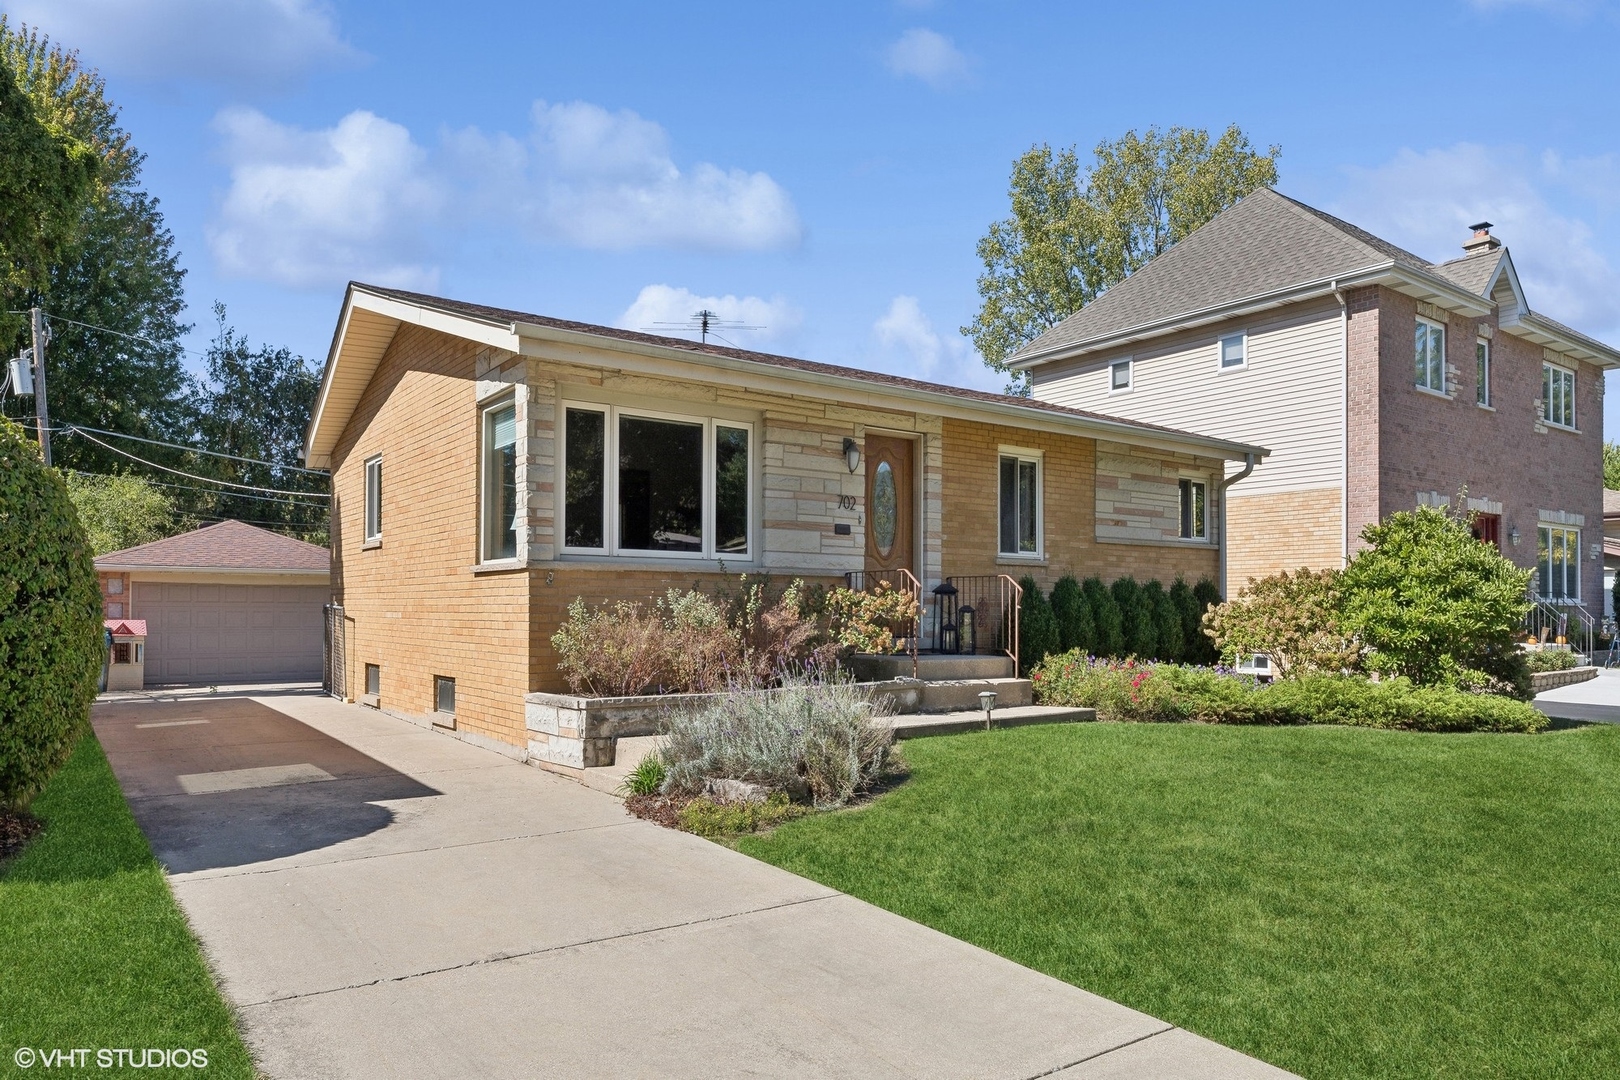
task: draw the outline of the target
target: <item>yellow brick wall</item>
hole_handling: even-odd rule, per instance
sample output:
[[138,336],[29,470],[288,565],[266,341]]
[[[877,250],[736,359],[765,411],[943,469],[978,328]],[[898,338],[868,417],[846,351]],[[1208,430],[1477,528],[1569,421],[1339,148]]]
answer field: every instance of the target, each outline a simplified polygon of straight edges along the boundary
[[[349,622],[347,653],[350,694],[363,692],[363,663],[381,664],[380,705],[388,710],[421,716],[434,712],[433,675],[457,679],[457,728],[514,744],[526,743],[522,701],[530,678],[528,573],[474,575],[470,569],[477,561],[475,344],[420,328],[403,326],[384,357],[333,454],[333,588]],[[382,455],[382,538],[380,547],[362,551],[363,462],[377,452]]]
[[[1191,582],[1218,573],[1218,553],[1213,545],[1124,543],[1106,543],[1097,541],[1096,506],[1096,441],[1087,438],[1038,432],[980,422],[946,419],[943,432],[943,484],[946,495],[943,517],[943,573],[947,576],[1006,573],[1016,579],[1030,573],[1045,589],[1070,572],[1080,579],[1095,575],[1108,582],[1126,574],[1170,583],[1179,573]],[[1040,564],[997,557],[998,447],[1006,445],[1042,452],[1043,542],[1046,559]],[[1162,455],[1144,452],[1151,461]]]
[[1249,496],[1229,495],[1227,509],[1228,555],[1227,577],[1229,594],[1237,595],[1252,578],[1263,578],[1284,570],[1337,568],[1342,566],[1342,489],[1336,487]]

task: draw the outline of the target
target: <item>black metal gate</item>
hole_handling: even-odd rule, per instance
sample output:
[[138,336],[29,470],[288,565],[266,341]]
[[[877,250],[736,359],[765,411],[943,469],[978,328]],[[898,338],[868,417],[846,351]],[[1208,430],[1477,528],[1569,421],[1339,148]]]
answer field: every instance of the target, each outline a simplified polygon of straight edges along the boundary
[[344,608],[340,605],[328,604],[324,606],[324,644],[323,689],[327,694],[342,699],[346,699],[346,664]]

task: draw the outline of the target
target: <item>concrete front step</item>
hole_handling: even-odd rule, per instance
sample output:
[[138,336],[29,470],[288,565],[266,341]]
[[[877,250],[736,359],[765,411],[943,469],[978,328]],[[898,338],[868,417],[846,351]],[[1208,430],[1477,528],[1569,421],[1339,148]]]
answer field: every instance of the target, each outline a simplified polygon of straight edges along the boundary
[[[911,714],[893,718],[895,739],[953,734],[986,729],[984,712],[976,710],[931,715]],[[991,727],[1002,728],[1033,725],[1096,721],[1095,709],[1032,705],[1005,709],[997,708],[992,711]]]
[[980,709],[979,693],[987,691],[996,692],[995,709],[1032,706],[1032,683],[1028,679],[991,678],[982,679],[926,682],[922,684],[922,695],[917,711],[938,713]]
[[[1014,674],[1014,661],[1006,655],[939,654],[923,653],[917,657],[916,677],[926,682],[1011,678]],[[860,681],[883,681],[913,677],[912,658],[907,654],[891,655],[858,654],[850,658],[846,665]]]

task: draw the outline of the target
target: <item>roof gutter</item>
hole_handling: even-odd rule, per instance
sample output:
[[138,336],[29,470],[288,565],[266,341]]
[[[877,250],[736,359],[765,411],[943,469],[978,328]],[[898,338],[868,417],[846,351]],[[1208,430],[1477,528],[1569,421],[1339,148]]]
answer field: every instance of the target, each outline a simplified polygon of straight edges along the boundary
[[1555,351],[1563,352],[1605,368],[1620,368],[1620,352],[1605,344],[1526,309],[1514,320],[1502,324],[1502,330],[1546,347],[1555,347]]
[[884,396],[930,405],[990,413],[1024,421],[1034,420],[1080,429],[1118,441],[1151,441],[1184,447],[1190,446],[1212,451],[1226,459],[1263,458],[1271,452],[1263,447],[1193,434],[1163,430],[1099,417],[1086,417],[1005,402],[981,401],[940,392],[894,386],[853,377],[771,365],[724,356],[595,335],[584,332],[521,322],[511,324],[511,330],[518,337],[634,354],[662,360],[700,364],[732,372],[754,374],[764,372],[775,377],[870,396]]
[[1170,316],[1083,341],[1062,343],[1014,357],[1007,366],[1012,370],[1024,370],[1057,360],[1071,358],[1162,335],[1171,331],[1205,325],[1291,303],[1331,296],[1337,291],[1368,285],[1396,283],[1419,286],[1468,314],[1484,316],[1492,310],[1491,302],[1439,277],[1389,260],[1342,275],[1299,283],[1276,290]]

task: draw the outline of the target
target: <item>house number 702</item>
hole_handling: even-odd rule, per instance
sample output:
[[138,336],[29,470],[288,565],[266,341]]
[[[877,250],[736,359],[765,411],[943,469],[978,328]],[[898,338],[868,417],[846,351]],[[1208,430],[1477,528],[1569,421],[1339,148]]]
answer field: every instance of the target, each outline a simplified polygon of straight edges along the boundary
[[852,510],[856,509],[856,497],[852,495],[839,495],[839,508],[842,510]]

